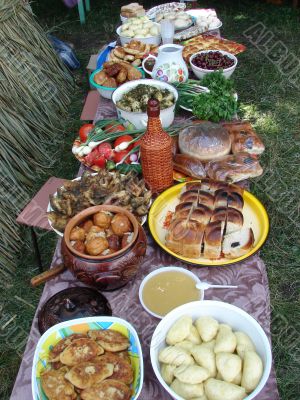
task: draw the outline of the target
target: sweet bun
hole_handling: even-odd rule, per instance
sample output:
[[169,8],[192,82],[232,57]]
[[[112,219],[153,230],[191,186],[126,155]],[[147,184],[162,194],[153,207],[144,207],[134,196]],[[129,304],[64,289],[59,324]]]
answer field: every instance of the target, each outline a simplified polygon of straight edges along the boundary
[[195,126],[191,126],[184,129],[179,133],[179,144],[180,152],[196,158],[202,161],[217,160],[230,153],[231,147],[231,140],[227,130],[220,126],[220,125],[209,122],[204,122]]
[[200,317],[195,321],[195,325],[199,333],[201,338],[204,342],[208,342],[212,340],[216,337],[218,331],[219,325],[218,321],[216,320],[212,317],[208,316],[202,316],[204,317]]
[[200,345],[195,345],[191,353],[197,364],[205,368],[209,372],[209,376],[211,377],[215,377],[217,372],[216,367],[216,363],[215,354],[211,346],[207,346],[204,342]]
[[227,382],[232,382],[234,381],[236,377],[238,377],[241,372],[242,368],[242,362],[241,358],[237,355],[231,353],[221,352],[216,355],[216,364],[218,372],[221,376],[222,380],[223,380]]
[[191,327],[191,329],[189,334],[186,338],[186,341],[192,342],[194,344],[201,344],[202,342],[200,335],[197,329],[193,324]]
[[216,259],[220,258],[221,254],[222,247],[222,243],[224,228],[225,223],[220,221],[214,221],[216,222],[211,222],[206,226],[204,236],[204,257],[208,259]]
[[220,323],[218,332],[216,338],[216,343],[214,348],[214,352],[216,353],[225,352],[232,353],[236,350],[237,340],[235,335],[232,331],[232,329],[229,325],[225,324],[221,324]]
[[230,383],[215,379],[209,378],[204,384],[205,393],[208,399],[209,400],[241,400],[245,398],[246,394],[245,389],[239,386]]
[[261,359],[255,351],[246,351],[244,355],[242,376],[241,385],[246,391],[248,393],[252,392],[257,386],[260,380],[263,373],[263,363]]
[[243,332],[238,331],[234,332],[237,340],[237,353],[243,360],[245,351],[251,350],[249,351],[255,351],[255,347],[252,341],[248,335]]
[[253,232],[251,228],[244,227],[244,228],[224,236],[222,247],[222,251],[225,257],[230,259],[240,257],[248,253],[253,246],[254,242],[254,236]]
[[224,233],[229,234],[235,232],[242,229],[244,221],[244,218],[242,212],[236,209],[229,207],[228,206],[227,213],[226,228],[226,232]]
[[174,379],[174,371],[175,371],[177,367],[175,365],[169,364],[161,364],[160,372],[163,379],[168,385],[172,385],[171,384]]
[[173,391],[180,396],[187,400],[193,399],[193,398],[201,396],[204,394],[203,385],[202,383],[198,384],[187,384],[182,382],[178,379],[175,379],[170,386]]
[[176,346],[169,346],[162,349],[159,353],[159,361],[166,364],[170,364],[178,366],[183,365],[193,365],[194,361],[190,354],[185,350]]
[[174,376],[181,382],[189,384],[194,384],[201,383],[207,379],[208,377],[209,379],[209,374],[208,370],[203,367],[195,365],[187,366],[182,365],[176,368],[174,372]]

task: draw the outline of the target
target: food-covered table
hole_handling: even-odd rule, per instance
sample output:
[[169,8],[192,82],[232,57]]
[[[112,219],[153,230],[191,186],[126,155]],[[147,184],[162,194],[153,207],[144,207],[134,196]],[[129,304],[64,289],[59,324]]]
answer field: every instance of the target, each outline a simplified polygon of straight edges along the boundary
[[[162,251],[154,242],[147,229],[147,237],[148,243],[146,256],[135,279],[121,289],[104,293],[111,304],[113,315],[126,319],[136,328],[142,344],[145,367],[145,376],[143,388],[141,395],[141,400],[160,399],[169,399],[170,397],[164,390],[157,380],[153,372],[150,360],[149,351],[152,334],[157,324],[158,320],[147,313],[140,304],[138,296],[138,290],[143,277],[152,271],[160,267],[173,265],[188,268],[186,264],[176,260]],[[258,253],[244,262],[225,267],[188,267],[193,272],[201,279],[216,284],[232,284],[237,285],[239,289],[219,291],[211,289],[205,293],[205,299],[225,301],[241,308],[256,318],[270,339],[270,304],[268,282],[265,266]],[[31,370],[33,357],[36,345],[40,335],[38,328],[37,314],[36,313],[31,330],[28,342],[10,400],[31,399]],[[37,313],[46,300],[58,292],[68,287],[83,286],[70,272],[66,271],[46,284],[38,307]],[[267,383],[262,392],[257,396],[257,400],[274,400],[279,399],[276,382],[274,366]],[[115,112],[110,102],[101,98],[95,119],[107,117],[115,117]],[[62,262],[60,248],[61,242],[59,239],[51,266],[57,265]]]

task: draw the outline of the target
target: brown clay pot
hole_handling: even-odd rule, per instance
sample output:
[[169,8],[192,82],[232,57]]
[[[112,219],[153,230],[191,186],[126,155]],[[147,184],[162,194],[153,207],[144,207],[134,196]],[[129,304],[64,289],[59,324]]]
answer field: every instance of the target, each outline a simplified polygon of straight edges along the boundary
[[[113,290],[123,286],[136,275],[140,264],[146,252],[147,242],[146,235],[143,229],[133,214],[121,207],[106,205],[101,205],[88,208],[72,218],[67,224],[62,242],[62,254],[64,263],[67,268],[71,270],[75,277],[86,284],[93,286],[100,290]],[[70,231],[76,226],[87,219],[92,215],[100,211],[109,211],[113,213],[123,213],[129,218],[132,224],[134,233],[132,242],[127,246],[114,254],[103,256],[91,256],[80,253],[72,248],[69,238]]]

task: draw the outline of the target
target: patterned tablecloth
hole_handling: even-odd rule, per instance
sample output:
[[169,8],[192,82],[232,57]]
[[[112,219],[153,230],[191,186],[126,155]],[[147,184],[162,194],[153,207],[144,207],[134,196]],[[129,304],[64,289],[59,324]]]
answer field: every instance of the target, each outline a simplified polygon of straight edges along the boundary
[[[256,318],[270,339],[270,305],[268,283],[265,265],[257,253],[244,262],[230,266],[222,267],[191,267],[175,259],[160,249],[154,242],[147,229],[148,244],[146,256],[135,279],[120,290],[104,293],[112,307],[113,315],[126,319],[136,328],[142,344],[145,367],[145,378],[140,400],[167,400],[171,399],[158,382],[153,372],[150,361],[149,348],[152,335],[158,321],[143,310],[138,298],[138,289],[143,277],[155,269],[165,266],[175,265],[187,268],[193,272],[201,279],[214,284],[229,284],[238,285],[238,289],[232,290],[208,290],[205,294],[205,299],[221,300],[235,305],[243,309]],[[27,400],[32,399],[31,390],[31,373],[32,361],[36,345],[40,335],[38,330],[36,314],[34,319],[24,355],[10,400]],[[40,302],[37,312],[43,303],[55,293],[68,287],[83,285],[74,278],[70,272],[67,271],[46,284]],[[265,387],[255,400],[279,400],[274,369],[273,367]],[[114,117],[114,113],[110,103],[105,101],[100,103],[96,118],[101,118],[104,114],[106,118]],[[52,265],[56,265],[61,262],[60,243],[59,239]]]

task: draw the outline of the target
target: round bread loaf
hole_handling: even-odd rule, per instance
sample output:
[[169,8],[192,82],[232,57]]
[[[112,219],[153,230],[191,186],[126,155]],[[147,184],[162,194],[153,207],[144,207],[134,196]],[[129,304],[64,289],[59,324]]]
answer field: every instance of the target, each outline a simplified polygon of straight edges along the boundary
[[231,140],[229,134],[224,128],[217,124],[209,122],[203,122],[203,123],[183,129],[179,134],[179,148],[181,153],[194,157],[202,161],[207,161],[219,159],[228,154],[231,149]]

